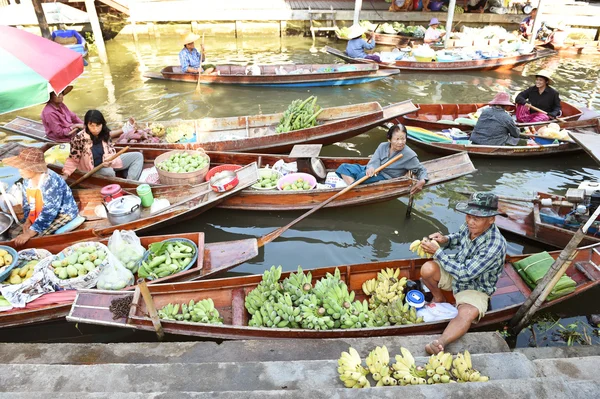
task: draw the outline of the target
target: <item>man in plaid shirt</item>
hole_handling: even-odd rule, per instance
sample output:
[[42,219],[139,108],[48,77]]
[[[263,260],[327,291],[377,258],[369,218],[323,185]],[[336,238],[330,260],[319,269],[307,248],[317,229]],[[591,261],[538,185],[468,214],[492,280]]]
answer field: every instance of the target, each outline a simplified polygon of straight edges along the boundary
[[[445,345],[455,341],[468,331],[472,323],[477,323],[486,313],[490,296],[496,291],[496,284],[502,272],[506,254],[506,242],[495,224],[495,215],[504,215],[498,211],[498,197],[490,193],[474,193],[468,202],[458,204],[455,209],[466,214],[466,221],[460,228],[458,232],[444,236],[438,232],[423,240],[421,245],[425,252],[433,254],[433,260],[426,262],[421,269],[421,278],[433,295],[433,302],[445,302],[443,291],[453,291],[459,315],[449,323],[441,337],[426,346],[426,351],[432,355],[444,350]],[[452,257],[444,250],[458,248],[458,252]]]

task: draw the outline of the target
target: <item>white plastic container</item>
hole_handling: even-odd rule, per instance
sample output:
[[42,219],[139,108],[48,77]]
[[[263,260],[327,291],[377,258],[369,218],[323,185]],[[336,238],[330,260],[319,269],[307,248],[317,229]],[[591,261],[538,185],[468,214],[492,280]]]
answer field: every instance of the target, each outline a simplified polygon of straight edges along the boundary
[[592,195],[593,192],[600,190],[600,184],[599,182],[585,181],[578,186],[578,189],[581,189],[585,190],[585,195],[588,196]]

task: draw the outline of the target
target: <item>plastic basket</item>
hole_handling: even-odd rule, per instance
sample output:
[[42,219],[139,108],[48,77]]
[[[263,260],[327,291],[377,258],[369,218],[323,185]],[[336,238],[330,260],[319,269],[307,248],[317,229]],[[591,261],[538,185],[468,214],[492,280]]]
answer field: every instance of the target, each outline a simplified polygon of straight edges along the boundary
[[[173,185],[188,184],[195,185],[203,182],[209,170],[210,162],[210,157],[202,150],[173,150],[159,156],[155,159],[154,164],[155,167],[159,176],[159,180],[161,184],[175,184]],[[200,155],[204,157],[208,160],[208,164],[203,168],[192,172],[180,173],[167,172],[158,168],[158,165],[173,155],[178,153],[187,153],[191,155]]]
[[7,246],[0,246],[0,249],[3,249],[7,251],[12,257],[12,263],[5,268],[0,274],[0,283],[4,281],[10,274],[12,270],[13,269],[14,269],[18,262],[18,255],[16,251],[12,248]]
[[228,164],[222,164],[224,165],[220,165],[213,168],[206,174],[205,179],[206,181],[210,181],[211,178],[217,173],[224,171],[232,171],[234,172],[240,169],[241,169],[242,166],[238,165]]
[[280,179],[279,179],[277,183],[277,187],[279,190],[283,190],[282,185],[287,182],[292,183],[301,178],[304,180],[308,181],[311,186],[310,189],[312,189],[316,186],[317,182],[315,177],[309,174],[305,173],[292,173],[286,175]]
[[564,218],[557,216],[549,215],[541,213],[540,214],[540,219],[542,223],[551,224],[561,226],[565,225],[565,221]]
[[[197,262],[198,256],[198,248],[197,244],[190,240],[185,238],[171,238],[173,239],[168,239],[160,242],[184,242],[188,244],[192,245],[195,250],[191,260],[185,268],[178,272],[173,274],[180,273],[193,267],[194,267]],[[144,254],[144,255],[140,261],[137,262],[139,267],[143,262],[147,261],[152,252],[148,249]],[[150,276],[145,279],[152,280],[154,279]]]

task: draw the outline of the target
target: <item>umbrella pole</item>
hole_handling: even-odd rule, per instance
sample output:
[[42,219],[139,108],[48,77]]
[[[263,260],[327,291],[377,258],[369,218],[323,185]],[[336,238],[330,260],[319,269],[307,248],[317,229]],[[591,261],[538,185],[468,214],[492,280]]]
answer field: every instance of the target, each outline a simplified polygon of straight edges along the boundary
[[456,4],[456,0],[450,0],[448,7],[448,15],[446,25],[446,33],[444,37],[444,48],[448,48],[448,42],[449,38],[452,28],[452,23],[454,15],[454,12]]

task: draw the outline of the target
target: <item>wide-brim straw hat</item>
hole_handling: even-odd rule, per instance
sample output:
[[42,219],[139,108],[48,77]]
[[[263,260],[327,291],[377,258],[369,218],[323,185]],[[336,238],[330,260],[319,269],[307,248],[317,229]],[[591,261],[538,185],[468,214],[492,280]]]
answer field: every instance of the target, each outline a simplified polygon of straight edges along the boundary
[[434,25],[439,25],[440,23],[438,19],[436,18],[432,18],[429,23],[429,26]]
[[48,169],[45,161],[44,154],[40,149],[34,148],[26,148],[20,152],[17,156],[7,158],[2,161],[6,165],[14,167],[18,169],[22,169],[31,171],[39,173],[46,173]]
[[355,24],[350,27],[350,33],[348,34],[348,38],[350,39],[354,39],[359,37],[363,35],[364,31],[364,29],[359,25]]
[[541,70],[535,73],[533,76],[537,77],[539,76],[543,77],[547,79],[549,84],[553,84],[554,82],[552,78],[552,74],[549,70],[543,69],[545,70]]
[[508,93],[501,92],[501,93],[496,94],[496,95],[493,100],[488,103],[488,105],[496,105],[511,106],[515,106],[513,105],[515,104],[510,101],[510,97]]
[[190,32],[182,39],[182,44],[185,45],[194,42],[200,38],[200,35],[195,34]]

